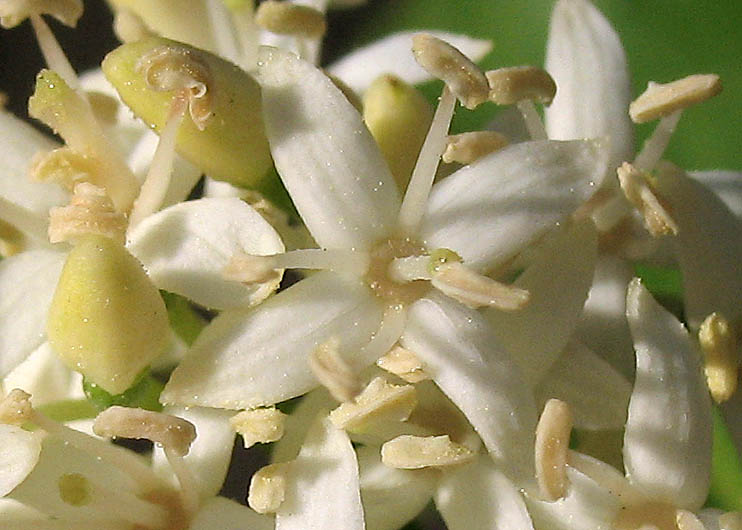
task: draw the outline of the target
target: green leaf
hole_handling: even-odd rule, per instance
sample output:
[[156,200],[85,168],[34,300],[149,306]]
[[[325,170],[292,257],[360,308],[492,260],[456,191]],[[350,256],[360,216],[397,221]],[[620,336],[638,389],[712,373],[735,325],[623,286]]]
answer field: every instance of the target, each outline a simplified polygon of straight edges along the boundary
[[742,511],[742,462],[738,454],[730,433],[718,408],[716,406],[713,411],[714,429],[711,483],[707,506],[718,508],[728,511]]

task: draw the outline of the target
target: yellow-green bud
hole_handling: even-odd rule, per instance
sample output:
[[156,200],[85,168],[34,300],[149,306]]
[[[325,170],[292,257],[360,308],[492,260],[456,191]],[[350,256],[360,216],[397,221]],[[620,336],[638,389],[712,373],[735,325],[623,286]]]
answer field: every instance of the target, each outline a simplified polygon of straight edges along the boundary
[[[177,93],[185,88],[193,89],[197,83],[201,93],[193,97],[200,98],[199,116],[194,116],[194,102],[190,102],[192,119],[186,118],[180,126],[177,137],[177,151],[210,176],[240,186],[254,188],[260,186],[272,164],[269,148],[263,128],[259,86],[249,75],[238,67],[212,54],[184,44],[157,37],[125,44],[108,54],[101,65],[106,76],[132,111],[156,131],[161,131],[170,115],[172,103]],[[169,86],[173,80],[180,78],[187,84],[189,75],[193,75],[193,84],[180,87]]]
[[384,75],[375,80],[363,95],[363,117],[366,124],[380,148],[401,190],[406,189],[420,150],[432,120],[433,110],[423,95],[412,86],[391,75]]
[[90,381],[112,394],[120,394],[132,385],[139,374],[164,350],[168,335],[168,318],[164,303],[157,289],[148,278],[142,266],[121,244],[103,236],[89,235],[81,238],[69,254],[58,283],[49,312],[47,328],[50,343],[57,354],[72,368],[80,372]]

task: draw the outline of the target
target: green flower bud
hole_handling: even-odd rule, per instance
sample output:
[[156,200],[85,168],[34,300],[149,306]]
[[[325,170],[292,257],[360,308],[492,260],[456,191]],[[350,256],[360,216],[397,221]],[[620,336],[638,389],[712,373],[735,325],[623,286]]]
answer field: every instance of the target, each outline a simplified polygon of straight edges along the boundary
[[172,104],[176,96],[185,94],[188,98],[191,119],[185,119],[179,129],[177,137],[177,151],[210,176],[243,187],[260,188],[272,164],[268,143],[263,128],[259,86],[249,75],[238,67],[212,54],[184,44],[157,37],[125,44],[108,54],[101,65],[106,76],[132,111],[159,133],[170,116]]
[[145,367],[163,352],[169,335],[167,311],[157,289],[151,282],[140,264],[121,244],[103,236],[90,235],[81,237],[70,253],[63,269],[50,308],[47,327],[50,344],[59,356],[72,368],[82,373],[88,381],[96,384],[111,394],[121,394],[133,384]]

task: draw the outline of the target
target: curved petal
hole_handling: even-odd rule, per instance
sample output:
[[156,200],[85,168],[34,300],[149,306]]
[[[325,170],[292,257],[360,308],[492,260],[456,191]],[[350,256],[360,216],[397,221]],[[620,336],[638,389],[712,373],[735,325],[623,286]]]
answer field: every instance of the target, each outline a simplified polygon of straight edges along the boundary
[[284,500],[276,514],[276,530],[361,530],[365,529],[360,493],[358,466],[352,445],[346,433],[334,427],[325,414],[321,415],[310,430],[298,456],[289,469],[287,480],[288,485]]
[[342,351],[356,352],[377,331],[382,315],[382,306],[370,293],[364,283],[329,272],[322,272],[303,280],[252,310],[236,310],[224,312],[202,331],[188,355],[173,373],[161,397],[162,402],[189,406],[193,405],[232,409],[243,409],[273,404],[302,394],[319,385],[308,365],[308,356],[315,347],[332,336],[339,337]]
[[596,140],[567,142],[538,141],[515,144],[481,159],[461,169],[434,186],[421,232],[421,239],[427,242],[428,248],[448,248],[457,252],[469,265],[486,271],[507,260],[549,229],[555,227],[592,195],[607,171],[607,143]]
[[21,253],[0,261],[0,377],[3,377],[24,360],[46,340],[46,323],[48,310],[66,257],[64,253],[40,249]]
[[557,83],[558,90],[553,102],[545,111],[546,128],[550,138],[561,140],[604,137],[610,137],[611,152],[609,169],[617,168],[623,161],[633,160],[633,125],[628,114],[628,107],[631,100],[631,87],[626,57],[618,36],[606,18],[588,0],[562,0],[556,3],[552,16],[546,55],[545,67]]
[[683,325],[656,302],[636,278],[630,285],[627,296],[627,315],[635,346],[637,361],[636,379],[630,402],[624,440],[624,460],[627,476],[636,487],[655,500],[661,500],[682,508],[693,510],[701,507],[708,493],[711,465],[712,424],[710,399],[700,365],[700,357]]
[[38,462],[41,451],[41,441],[43,437],[40,432],[30,432],[13,425],[0,424],[0,497],[4,497],[23,481],[32,471]]
[[520,367],[526,382],[533,386],[544,376],[564,348],[580,317],[592,280],[597,253],[597,233],[592,221],[586,220],[561,231],[538,250],[532,264],[517,279],[513,284],[530,291],[529,303],[519,311],[507,312],[490,308],[483,310],[495,333]]
[[174,205],[144,219],[129,235],[128,249],[141,261],[155,285],[159,288],[182,295],[203,306],[220,309],[253,305],[263,300],[277,288],[280,277],[274,282],[249,285],[225,279],[221,273],[232,257],[239,252],[255,255],[269,255],[283,252],[284,247],[277,233],[260,214],[238,198],[205,198]]
[[[384,74],[392,74],[411,84],[417,84],[431,79],[431,75],[417,63],[412,54],[412,37],[424,30],[394,33],[355,50],[328,66],[326,71],[338,78],[359,94],[365,91],[375,79]],[[491,41],[476,39],[463,35],[439,31],[426,31],[425,32],[449,43],[458,49],[473,61],[477,62],[490,52],[492,45]]]
[[319,70],[288,52],[262,47],[259,56],[257,79],[262,88],[263,107],[267,133],[276,167],[302,218],[319,245],[326,248],[367,248],[377,240],[389,234],[396,220],[400,202],[395,182],[373,138],[366,128],[357,112],[329,79]]
[[481,315],[443,296],[432,296],[417,301],[409,308],[408,323],[401,341],[403,346],[413,351],[424,364],[425,370],[442,390],[462,411],[480,436],[495,462],[518,478],[533,477],[533,441],[536,423],[536,412],[533,396],[522,381],[517,367],[498,342]]
[[736,171],[730,171],[719,170],[715,171],[693,171],[689,173],[692,178],[699,181],[705,186],[713,191],[738,218],[742,217],[742,172]]
[[434,500],[449,530],[487,529],[492,530],[532,530],[533,526],[523,498],[518,488],[487,459],[482,456],[474,462],[445,475],[442,479]]
[[274,517],[258,514],[251,509],[234,501],[221,497],[213,497],[204,503],[189,526],[188,530],[264,530],[274,530]]

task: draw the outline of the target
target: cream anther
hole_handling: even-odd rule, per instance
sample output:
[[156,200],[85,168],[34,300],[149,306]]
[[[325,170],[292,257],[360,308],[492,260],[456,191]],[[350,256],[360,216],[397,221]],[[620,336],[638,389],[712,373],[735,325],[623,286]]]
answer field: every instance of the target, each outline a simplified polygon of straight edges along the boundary
[[20,426],[32,419],[33,414],[33,410],[30,399],[31,395],[20,389],[13,389],[0,403],[0,423]]
[[7,29],[14,27],[33,15],[50,15],[64,24],[70,27],[74,27],[83,12],[83,5],[82,0],[3,0],[0,4],[0,25]]
[[722,84],[718,75],[712,74],[696,74],[665,84],[649,83],[648,88],[635,100],[630,104],[629,113],[632,120],[636,123],[643,123],[667,116],[675,112],[706,100],[720,93],[722,89]]
[[397,376],[410,383],[417,383],[426,379],[429,379],[429,375],[424,372],[424,366],[422,362],[412,351],[397,345],[386,354],[377,360],[376,364],[382,369]]
[[326,21],[323,13],[311,7],[272,0],[268,0],[259,4],[255,14],[255,23],[259,26],[274,33],[292,35],[304,38],[319,38],[323,36],[326,30]]
[[720,313],[712,313],[704,320],[699,329],[698,340],[704,355],[705,363],[704,369],[708,386],[713,399],[718,403],[726,401],[733,395],[737,387],[739,356],[734,332],[730,323]]
[[245,449],[257,443],[267,443],[278,441],[283,435],[286,415],[274,407],[270,407],[243,411],[230,418],[230,423],[236,432],[242,436]]
[[83,182],[76,185],[69,206],[51,208],[49,214],[50,218],[49,227],[49,239],[51,243],[70,241],[80,236],[90,234],[100,234],[124,244],[127,220],[125,215],[116,211],[113,203],[103,189],[88,183]]
[[447,163],[470,164],[475,161],[508,145],[509,141],[504,135],[494,131],[473,131],[447,137],[446,149],[442,156],[442,160]]
[[420,437],[408,435],[402,435],[385,443],[381,449],[382,462],[389,467],[400,469],[419,469],[427,467],[442,467],[466,463],[474,459],[477,454],[464,446],[451,441],[448,435],[425,437]]
[[350,401],[361,392],[361,384],[356,373],[341,356],[339,349],[340,343],[338,337],[332,337],[325,342],[316,347],[310,354],[309,359],[310,368],[319,382],[328,389],[331,395],[340,402]]
[[273,513],[277,511],[284,499],[286,490],[286,474],[290,463],[278,463],[266,466],[257,471],[251,478],[247,500],[250,507],[257,512],[261,514]]
[[243,253],[239,253],[232,257],[230,261],[222,272],[223,277],[230,280],[237,281],[248,284],[252,284],[269,282],[281,277],[281,271],[279,270],[274,256],[256,256]]
[[664,235],[675,235],[678,231],[677,225],[672,217],[669,207],[664,205],[661,198],[651,185],[646,175],[641,171],[625,161],[622,166],[617,169],[618,176],[621,187],[626,197],[638,210],[642,214],[648,230],[652,236],[657,237]]
[[29,175],[32,179],[43,181],[50,180],[72,191],[79,182],[94,182],[100,170],[100,166],[95,159],[80,153],[66,146],[49,151],[37,153],[33,158],[29,170]]
[[144,409],[113,406],[102,412],[96,417],[92,430],[99,436],[132,438],[137,439],[147,439],[162,445],[166,449],[181,457],[187,454],[196,435],[195,428],[193,424],[185,420],[167,414],[144,410]]
[[345,402],[330,413],[330,419],[336,427],[355,432],[362,432],[372,428],[374,424],[387,421],[396,422],[406,421],[417,404],[415,389],[413,385],[393,385],[387,382],[380,376],[371,381],[363,391],[357,396],[353,402]]
[[201,59],[194,49],[169,45],[165,45],[153,49],[138,60],[136,67],[136,71],[144,75],[148,88],[158,91],[170,91],[175,90],[185,94],[188,100],[189,112],[192,120],[199,130],[203,130],[212,114],[213,105],[211,95],[213,88],[213,81],[210,69],[206,61]]
[[503,284],[473,271],[460,262],[449,262],[438,267],[431,282],[434,287],[450,297],[472,308],[488,306],[508,311],[517,310],[525,306],[530,298],[530,294],[527,290]]
[[489,93],[489,87],[486,76],[476,65],[457,49],[449,44],[429,34],[420,33],[414,36],[412,50],[417,62],[432,75],[444,81],[451,91],[465,107],[471,110],[487,100]]
[[541,495],[545,500],[556,501],[564,496],[568,485],[566,470],[570,436],[573,425],[572,413],[566,403],[556,399],[550,399],[546,404],[539,420],[536,431],[535,448],[536,477]]
[[485,72],[490,88],[489,99],[499,105],[509,105],[525,100],[531,100],[539,103],[548,104],[552,101],[556,93],[557,87],[552,77],[543,69],[531,66],[521,66],[517,67],[507,67]]

